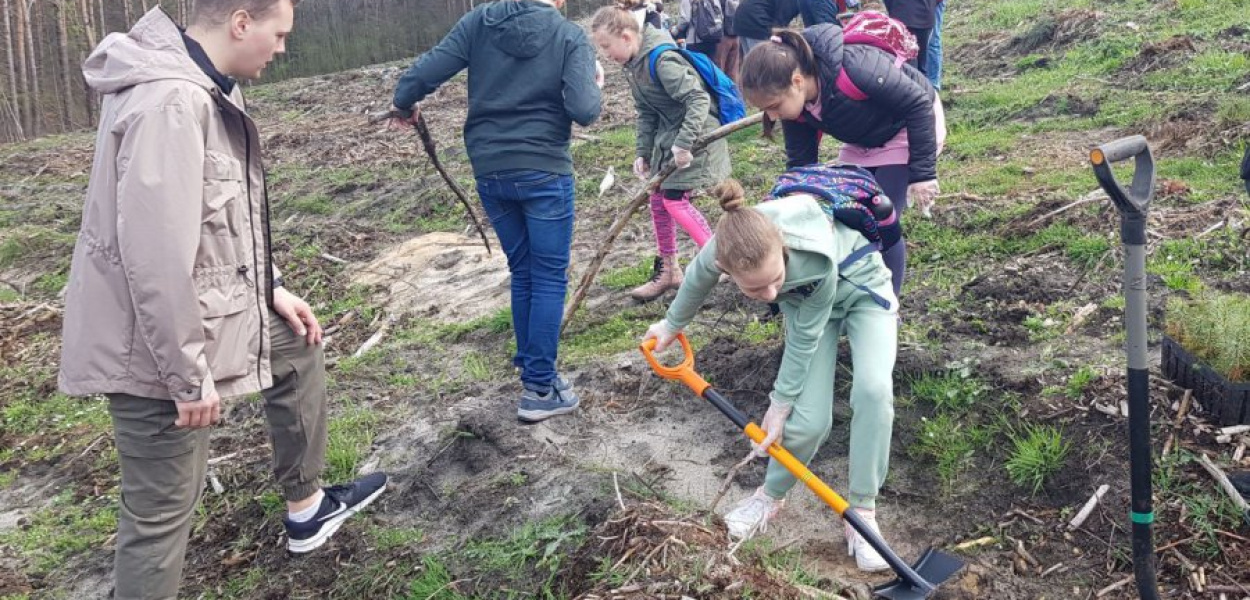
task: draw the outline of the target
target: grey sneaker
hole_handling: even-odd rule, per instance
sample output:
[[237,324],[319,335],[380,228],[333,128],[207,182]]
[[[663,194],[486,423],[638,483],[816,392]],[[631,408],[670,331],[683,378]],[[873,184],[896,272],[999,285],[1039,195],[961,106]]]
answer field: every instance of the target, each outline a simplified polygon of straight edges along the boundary
[[545,393],[527,386],[522,395],[517,414],[520,421],[528,423],[536,423],[552,417],[573,412],[579,404],[579,399],[573,391],[570,383],[561,377],[557,376],[552,385]]

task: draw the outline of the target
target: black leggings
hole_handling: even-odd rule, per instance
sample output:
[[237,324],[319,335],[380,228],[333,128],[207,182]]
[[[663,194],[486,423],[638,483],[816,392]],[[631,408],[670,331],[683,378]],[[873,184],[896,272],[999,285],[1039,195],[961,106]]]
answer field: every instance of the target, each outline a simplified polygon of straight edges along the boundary
[[908,61],[908,63],[927,75],[925,71],[927,63],[927,59],[929,40],[932,33],[932,28],[915,28],[907,27],[911,31],[916,38],[919,46],[919,51],[917,57],[914,61]]
[[907,190],[909,183],[909,169],[907,165],[888,165],[869,168],[884,192],[890,199],[898,213],[900,233],[899,242],[883,253],[883,258],[887,267],[892,271],[892,286],[896,296],[901,299],[901,287],[904,281],[906,272],[906,245],[905,228],[902,222],[902,218],[907,206]]

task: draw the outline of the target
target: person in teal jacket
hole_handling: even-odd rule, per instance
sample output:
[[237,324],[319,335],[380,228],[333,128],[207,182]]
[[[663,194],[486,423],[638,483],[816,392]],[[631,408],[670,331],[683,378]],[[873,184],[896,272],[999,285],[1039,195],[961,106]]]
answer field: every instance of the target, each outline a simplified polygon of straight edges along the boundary
[[[861,233],[827,217],[814,196],[799,193],[746,208],[741,185],[731,179],[714,189],[725,213],[718,222],[715,233],[690,264],[675,299],[664,319],[650,326],[644,339],[656,338],[658,351],[665,349],[690,322],[723,273],[727,273],[745,295],[758,301],[779,303],[785,318],[785,347],[782,361],[761,426],[769,435],[752,452],[762,457],[773,441],[779,442],[804,463],[810,462],[831,431],[838,338],[845,331],[851,347],[854,378],[849,399],[853,412],[850,429],[850,504],[874,530],[878,530],[875,515],[875,500],[887,474],[893,419],[892,373],[897,351],[897,300],[891,286],[891,272]],[[764,484],[724,516],[731,536],[742,539],[762,530],[777,513],[796,480],[778,461],[770,460]],[[886,561],[847,526],[848,551],[863,571],[888,569]]]

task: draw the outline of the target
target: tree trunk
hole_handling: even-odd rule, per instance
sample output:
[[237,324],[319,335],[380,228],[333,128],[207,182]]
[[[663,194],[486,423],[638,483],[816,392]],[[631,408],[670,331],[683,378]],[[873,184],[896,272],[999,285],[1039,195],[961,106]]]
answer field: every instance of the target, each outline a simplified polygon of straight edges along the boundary
[[3,11],[9,86],[12,96],[6,99],[13,114],[15,130],[17,139],[24,139],[24,130],[19,102],[20,89],[17,82],[17,73],[14,52],[15,47],[12,27],[10,18],[11,14],[10,0],[0,0]]
[[[33,109],[31,123],[32,136],[37,137],[42,134],[42,116],[41,95],[39,77],[39,57],[36,51],[38,47],[34,42],[35,32],[32,23],[32,14],[37,7],[36,0],[29,0],[24,13],[28,59],[30,71],[29,75],[30,91],[32,99],[31,105]],[[20,3],[28,0],[19,0]]]
[[73,129],[71,110],[74,97],[72,72],[70,67],[67,16],[67,0],[61,0],[56,3],[57,17],[58,50],[61,73],[62,95],[57,101],[61,109],[62,127],[64,131]]
[[[98,0],[96,4],[99,16],[98,20],[93,19],[95,27],[98,28],[98,37],[102,39],[108,32],[106,21],[106,14],[103,0]],[[90,29],[94,32],[97,29]],[[122,1],[126,4],[126,0]]]
[[[79,0],[79,6],[82,16],[83,27],[87,38],[87,51],[80,54],[80,64],[85,61],[86,53],[94,50],[97,44],[97,37],[91,22],[91,12],[88,0]],[[97,99],[95,92],[90,87],[79,72],[78,77],[82,83],[84,91],[84,107],[86,111],[88,125],[94,125]],[[125,0],[124,4],[129,5],[129,0]]]
[[33,111],[31,107],[30,89],[27,77],[26,35],[25,0],[14,0],[16,11],[14,18],[16,25],[16,38],[18,87],[14,89],[18,100],[19,109],[25,132],[32,132],[32,117]]
[[124,16],[125,22],[122,31],[128,30],[133,24],[133,20],[131,0],[122,0],[124,11]]

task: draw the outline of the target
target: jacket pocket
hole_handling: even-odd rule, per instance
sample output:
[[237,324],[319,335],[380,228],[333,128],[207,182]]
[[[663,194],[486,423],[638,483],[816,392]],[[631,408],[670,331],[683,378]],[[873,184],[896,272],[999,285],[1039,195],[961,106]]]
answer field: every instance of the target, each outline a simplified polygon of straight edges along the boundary
[[214,382],[223,382],[247,376],[249,369],[249,349],[253,331],[251,314],[248,310],[251,306],[251,296],[244,286],[232,286],[225,288],[213,288],[200,293],[200,299],[205,337],[205,353]]
[[229,155],[209,150],[205,156],[203,179],[204,179],[204,204],[202,218],[202,230],[205,235],[239,237],[242,233],[244,212],[247,208],[246,187],[244,182],[242,165],[239,161]]

